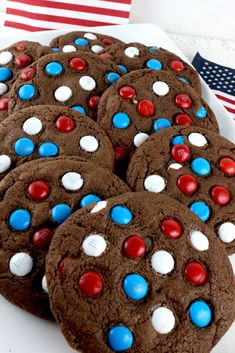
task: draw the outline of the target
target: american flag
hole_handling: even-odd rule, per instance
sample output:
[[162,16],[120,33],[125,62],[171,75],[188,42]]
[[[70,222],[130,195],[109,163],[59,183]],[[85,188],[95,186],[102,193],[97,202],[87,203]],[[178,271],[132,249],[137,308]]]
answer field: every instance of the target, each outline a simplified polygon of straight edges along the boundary
[[73,26],[79,25],[84,26],[99,26],[117,24],[125,24],[129,22],[129,18],[132,0],[6,0],[7,4],[5,22],[5,26],[7,26],[30,31],[37,31],[55,29],[69,29]]
[[193,65],[221,102],[224,106],[228,112],[231,117],[235,120],[235,70],[228,67],[225,67],[205,59],[198,53],[197,53],[192,63]]

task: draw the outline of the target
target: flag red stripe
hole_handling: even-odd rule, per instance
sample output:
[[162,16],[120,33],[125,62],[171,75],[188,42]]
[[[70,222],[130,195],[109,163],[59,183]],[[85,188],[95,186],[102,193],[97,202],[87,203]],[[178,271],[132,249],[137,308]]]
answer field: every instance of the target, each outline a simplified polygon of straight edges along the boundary
[[45,7],[64,10],[68,10],[80,12],[93,13],[103,15],[113,16],[125,18],[129,18],[129,12],[125,11],[109,9],[101,8],[92,6],[88,6],[73,4],[68,4],[57,1],[53,2],[46,0],[8,0],[8,1],[21,3],[36,6]]
[[225,109],[231,113],[235,114],[235,109],[225,106],[223,107],[227,108]]
[[231,104],[234,104],[235,106],[235,100],[230,99],[219,94],[216,94],[217,98]]
[[16,22],[10,21],[6,20],[8,21],[5,21],[5,26],[6,26],[10,27],[24,30],[33,32],[45,30],[51,30],[51,28],[44,28],[32,26]]

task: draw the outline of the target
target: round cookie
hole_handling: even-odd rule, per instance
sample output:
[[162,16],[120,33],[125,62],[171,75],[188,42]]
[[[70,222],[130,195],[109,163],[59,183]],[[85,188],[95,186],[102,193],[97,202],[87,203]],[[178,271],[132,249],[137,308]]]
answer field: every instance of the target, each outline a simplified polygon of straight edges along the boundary
[[226,139],[210,131],[196,127],[175,127],[154,134],[136,150],[130,162],[127,173],[127,181],[132,189],[138,191],[145,190],[155,192],[159,192],[163,191],[187,206],[214,230],[218,237],[226,247],[227,253],[234,253],[235,247],[235,145]]
[[97,106],[101,95],[109,86],[121,77],[122,71],[112,62],[107,63],[107,60],[103,59],[96,55],[85,52],[77,53],[57,53],[45,56],[32,65],[31,68],[35,70],[35,75],[27,81],[22,79],[23,72],[16,82],[11,92],[9,109],[11,113],[33,105],[62,105],[71,107],[71,108],[91,117],[96,119]]
[[[8,101],[9,93],[15,81],[23,69],[24,69],[30,65],[39,58],[43,56],[54,52],[47,46],[43,46],[39,43],[30,41],[22,41],[13,44],[9,47],[0,50],[0,121],[1,121],[8,116]],[[25,70],[24,77],[32,75],[32,70]]]
[[58,229],[52,241],[46,264],[46,274],[52,311],[69,344],[82,353],[93,353],[97,352],[108,353],[122,351],[145,353],[208,353],[233,322],[234,316],[234,283],[232,269],[224,249],[211,230],[181,204],[165,195],[145,193],[129,193],[101,202],[77,212]]
[[24,109],[10,116],[0,123],[0,139],[1,143],[0,164],[0,180],[12,169],[23,163],[37,158],[63,156],[77,156],[109,169],[113,171],[114,163],[114,155],[111,142],[97,123],[79,113],[67,107],[59,106],[51,106],[35,106]]
[[73,157],[59,157],[52,160],[35,160],[19,167],[10,173],[1,181],[0,186],[1,199],[0,204],[0,286],[0,293],[11,302],[34,314],[47,319],[52,318],[50,310],[46,284],[44,275],[45,271],[45,260],[48,248],[56,228],[74,211],[91,203],[129,191],[127,185],[108,170],[91,163],[85,162]]
[[196,71],[192,66],[185,62],[179,57],[173,53],[168,51],[161,48],[153,47],[148,47],[143,44],[135,42],[125,44],[127,43],[120,43],[114,44],[106,49],[105,53],[101,54],[101,56],[109,58],[115,62],[125,73],[136,70],[143,69],[161,70],[168,71],[172,72],[182,83],[189,84],[193,88],[199,93],[201,93],[201,87],[199,75]]
[[103,52],[106,48],[113,44],[122,43],[119,39],[109,36],[92,32],[74,31],[54,38],[51,42],[50,45],[53,51],[58,52],[56,51],[69,52],[83,51],[90,52],[96,54]]

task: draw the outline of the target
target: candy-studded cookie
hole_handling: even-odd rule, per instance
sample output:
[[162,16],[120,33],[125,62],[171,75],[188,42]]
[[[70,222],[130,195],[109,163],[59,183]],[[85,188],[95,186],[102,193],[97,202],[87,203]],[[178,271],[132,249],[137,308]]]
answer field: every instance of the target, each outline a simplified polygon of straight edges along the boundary
[[92,162],[107,168],[113,170],[114,156],[112,145],[107,136],[99,126],[98,124],[74,110],[61,106],[51,106],[35,106],[21,110],[5,119],[0,125],[0,179],[4,177],[10,170],[19,165],[33,159],[60,156],[78,156]]
[[190,65],[185,62],[180,58],[173,53],[163,49],[155,47],[148,47],[142,44],[134,42],[135,43],[118,43],[108,47],[105,51],[101,56],[109,58],[119,65],[122,70],[126,73],[136,70],[142,69],[161,70],[170,71],[182,82],[189,85],[200,93],[201,92],[201,88],[199,76],[195,70]]
[[226,139],[216,134],[204,129],[193,127],[175,127],[152,135],[149,139],[138,148],[132,158],[128,168],[127,176],[127,180],[131,188],[138,191],[145,190],[153,192],[159,192],[164,191],[172,197],[182,202],[203,221],[209,224],[215,232],[220,240],[225,244],[228,252],[233,254],[235,247],[235,145]]
[[169,197],[146,193],[128,193],[97,204],[77,212],[58,229],[52,241],[46,265],[46,273],[52,310],[63,333],[72,347],[83,353],[137,352],[142,353],[208,353],[232,323],[234,318],[234,284],[232,270],[224,249],[211,230],[184,206]]
[[[30,65],[39,58],[45,55],[52,53],[51,49],[36,42],[26,41],[22,41],[14,44],[7,48],[0,50],[0,121],[7,117],[8,113],[8,102],[9,92],[13,84],[23,69],[24,69]],[[26,69],[24,75],[29,77],[33,74],[32,69]]]
[[1,197],[0,206],[0,293],[13,303],[26,310],[44,318],[51,318],[45,278],[45,259],[49,245],[57,227],[69,217],[71,213],[91,203],[129,191],[125,183],[106,169],[99,167],[95,164],[81,161],[76,157],[66,157],[59,157],[52,160],[38,160],[29,162],[17,168],[6,176],[0,183],[0,193]]
[[103,52],[106,48],[113,44],[118,43],[123,43],[116,38],[102,34],[91,32],[74,31],[57,37],[51,41],[50,46],[54,52],[58,52],[56,51],[69,52],[83,51],[90,52],[96,54]]
[[218,131],[215,115],[207,104],[193,89],[188,86],[184,85],[168,72],[162,71],[138,70],[130,73],[121,78],[119,81],[105,92],[100,101],[98,113],[98,122],[108,135],[113,143],[118,160],[128,161],[131,155],[140,144],[151,134],[174,125],[193,125],[203,127],[214,131]]
[[24,79],[25,71],[22,72],[11,93],[9,107],[11,112],[15,112],[21,109],[34,105],[61,105],[68,106],[77,111],[85,115],[95,118],[97,107],[100,97],[107,88],[121,77],[122,72],[115,64],[97,56],[86,52],[81,52],[77,53],[57,53],[43,57],[29,68],[35,73]]

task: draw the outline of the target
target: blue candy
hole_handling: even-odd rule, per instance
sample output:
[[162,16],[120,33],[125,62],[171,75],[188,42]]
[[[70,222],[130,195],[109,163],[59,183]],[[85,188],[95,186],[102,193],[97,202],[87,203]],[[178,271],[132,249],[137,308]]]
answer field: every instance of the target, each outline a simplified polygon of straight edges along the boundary
[[57,205],[53,207],[51,211],[52,219],[55,222],[59,224],[63,223],[67,218],[71,215],[72,211],[70,206],[66,204],[57,204]]
[[34,145],[33,141],[32,141],[28,138],[21,138],[16,141],[14,146],[14,150],[17,155],[24,156],[28,156],[32,154],[34,150]]
[[79,46],[87,46],[89,44],[88,40],[87,40],[83,38],[78,38],[74,40],[74,43]]
[[127,68],[123,65],[119,64],[118,66],[126,75],[128,72]]
[[210,323],[212,319],[212,312],[209,306],[209,305],[202,301],[194,301],[196,302],[192,303],[189,310],[190,318],[193,324],[200,328],[202,328],[207,327]]
[[84,207],[94,202],[98,202],[101,201],[101,198],[99,197],[94,194],[90,194],[86,195],[81,199],[80,204],[81,207]]
[[205,108],[206,107],[201,107],[196,113],[196,117],[200,119],[203,119],[207,117],[207,112]]
[[59,52],[59,48],[55,47],[54,47],[51,49],[55,52]]
[[170,121],[168,119],[164,118],[160,118],[155,121],[154,120],[153,129],[156,132],[162,130],[162,129],[170,127],[172,125]]
[[132,220],[133,217],[131,212],[127,207],[119,205],[117,205],[112,208],[110,212],[110,217],[112,221],[116,223],[121,225],[125,225],[129,224]]
[[21,231],[25,230],[29,228],[31,224],[31,216],[29,212],[29,211],[23,209],[19,209],[17,210],[12,212],[9,219],[9,223],[12,229],[16,231]]
[[191,164],[191,167],[195,174],[202,176],[205,176],[209,174],[211,170],[210,164],[206,159],[202,158],[197,158],[193,160]]
[[34,97],[36,90],[34,86],[30,84],[26,84],[26,85],[21,86],[18,91],[18,95],[21,100],[30,100]]
[[151,59],[146,62],[146,67],[149,69],[156,70],[160,70],[162,69],[162,65],[160,61],[156,59]]
[[182,77],[179,77],[178,80],[179,80],[186,84],[189,84],[189,82],[186,78]]
[[129,126],[131,122],[130,118],[127,113],[121,112],[119,112],[115,114],[112,119],[112,122],[115,127],[119,129],[125,129]]
[[114,83],[119,79],[120,79],[121,76],[117,73],[115,72],[110,72],[106,74],[106,77],[109,83],[113,84]]
[[133,334],[132,334],[131,330],[124,326],[115,326],[109,331],[108,336],[108,342],[109,346],[113,351],[118,352],[127,350],[131,348],[133,344],[134,340]]
[[193,213],[197,215],[203,222],[205,222],[209,219],[210,215],[210,210],[209,206],[205,203],[200,201],[198,201],[191,204],[190,209]]
[[70,109],[77,111],[83,115],[87,115],[87,113],[85,109],[81,106],[75,105],[77,106],[72,106],[72,108]]
[[160,50],[159,49],[159,47],[153,46],[149,48],[149,52],[152,54],[156,54],[156,51]]
[[51,142],[46,142],[42,144],[41,144],[39,148],[38,147],[38,152],[41,157],[53,157],[57,155],[59,151],[59,149],[57,145]]
[[173,138],[171,143],[173,144],[171,145],[184,144],[184,141],[183,136],[179,135],[177,136],[176,136]]
[[47,64],[45,68],[45,72],[49,75],[55,76],[60,74],[63,70],[63,66],[59,63],[57,62],[51,62]]
[[123,284],[123,288],[126,295],[130,298],[134,300],[138,300],[142,299],[147,295],[148,289],[148,283],[145,278],[138,274],[130,274],[125,277]]
[[10,80],[12,78],[13,74],[11,70],[9,68],[5,67],[0,67],[0,82],[4,82]]

